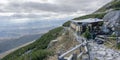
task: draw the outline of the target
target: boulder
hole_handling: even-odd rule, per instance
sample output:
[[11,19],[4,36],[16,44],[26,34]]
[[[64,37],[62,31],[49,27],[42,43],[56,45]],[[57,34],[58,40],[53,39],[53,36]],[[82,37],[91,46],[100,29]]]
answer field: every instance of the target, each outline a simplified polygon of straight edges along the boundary
[[107,27],[112,27],[112,25],[116,25],[116,23],[120,24],[120,10],[116,11],[112,11],[106,14],[103,19],[104,21],[105,23],[106,21],[105,25],[109,26]]
[[106,54],[106,52],[104,51],[97,51],[97,55],[98,54],[102,56],[105,56]]
[[116,10],[118,11],[111,11],[105,15],[103,19],[104,21],[104,26],[106,26],[110,28],[114,31],[117,31],[119,36],[120,36],[120,10]]
[[104,60],[114,60],[114,58],[112,57],[106,57],[106,59]]

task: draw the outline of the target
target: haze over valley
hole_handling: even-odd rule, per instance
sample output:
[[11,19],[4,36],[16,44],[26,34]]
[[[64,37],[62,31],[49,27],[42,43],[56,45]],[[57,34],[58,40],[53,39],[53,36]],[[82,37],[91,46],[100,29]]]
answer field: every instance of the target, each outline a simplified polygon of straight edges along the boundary
[[54,28],[62,25],[63,23],[67,21],[67,20],[62,19],[64,20],[59,19],[61,20],[32,20],[21,22],[14,22],[9,20],[5,20],[4,22],[4,20],[0,20],[0,25],[1,23],[0,28],[0,53],[4,52],[11,49],[19,46],[31,41],[38,39],[41,35]]

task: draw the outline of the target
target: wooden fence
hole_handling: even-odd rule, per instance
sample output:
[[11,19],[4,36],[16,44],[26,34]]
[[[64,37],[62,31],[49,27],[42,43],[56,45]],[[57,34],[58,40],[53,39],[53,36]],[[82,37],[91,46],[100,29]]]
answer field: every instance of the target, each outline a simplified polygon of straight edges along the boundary
[[[83,54],[89,54],[88,51],[89,53],[88,46],[87,47],[88,43],[85,39],[84,42],[80,43],[82,44],[77,45],[73,48],[62,54],[60,53],[58,53],[58,60],[77,60],[77,59],[82,57]],[[69,57],[65,57],[66,55],[76,50],[76,49],[80,49],[80,53],[78,54],[74,53],[72,55],[71,53]],[[81,50],[81,47],[83,47],[85,51]]]

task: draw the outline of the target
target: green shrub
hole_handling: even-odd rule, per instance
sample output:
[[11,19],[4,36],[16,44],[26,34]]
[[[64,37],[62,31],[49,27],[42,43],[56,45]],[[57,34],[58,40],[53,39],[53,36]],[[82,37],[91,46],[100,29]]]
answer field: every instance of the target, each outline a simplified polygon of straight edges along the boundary
[[103,26],[104,21],[103,23],[103,21],[98,23],[99,26]]
[[69,27],[71,22],[69,21],[66,22],[62,25],[65,27]]
[[109,37],[112,37],[111,40],[116,40],[116,36],[117,35],[113,34]]
[[47,56],[52,55],[53,52],[52,51],[48,51],[47,49],[43,50],[37,50],[32,52],[28,54],[23,54],[25,55],[21,56],[15,60],[42,60],[46,58]]
[[120,43],[118,43],[117,46],[118,49],[120,49]]
[[91,37],[91,35],[88,28],[86,30],[82,35],[84,37],[88,39],[92,38]]
[[91,14],[79,17],[72,19],[74,20],[78,20],[91,18],[97,18],[102,19],[106,13],[102,13],[98,14]]

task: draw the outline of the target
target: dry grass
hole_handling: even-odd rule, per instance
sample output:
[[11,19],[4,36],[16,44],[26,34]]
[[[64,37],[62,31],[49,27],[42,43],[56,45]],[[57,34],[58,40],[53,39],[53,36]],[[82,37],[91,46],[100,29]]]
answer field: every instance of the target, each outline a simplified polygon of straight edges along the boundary
[[[65,33],[65,34],[57,38],[58,41],[54,44],[55,45],[50,48],[49,49],[54,51],[54,55],[52,56],[50,56],[46,59],[49,60],[57,60],[57,56],[58,52],[65,52],[76,46],[78,44],[79,44],[75,39],[75,37],[70,33],[68,32],[70,31],[63,32]],[[75,53],[79,52],[79,50],[76,50]],[[69,56],[69,55],[70,54],[66,55]],[[72,51],[71,53],[73,53]]]
[[120,49],[117,48],[116,45],[116,40],[111,39],[107,40],[113,44],[108,44],[110,43],[106,42],[104,44],[107,48],[116,49],[114,50],[120,50]]

